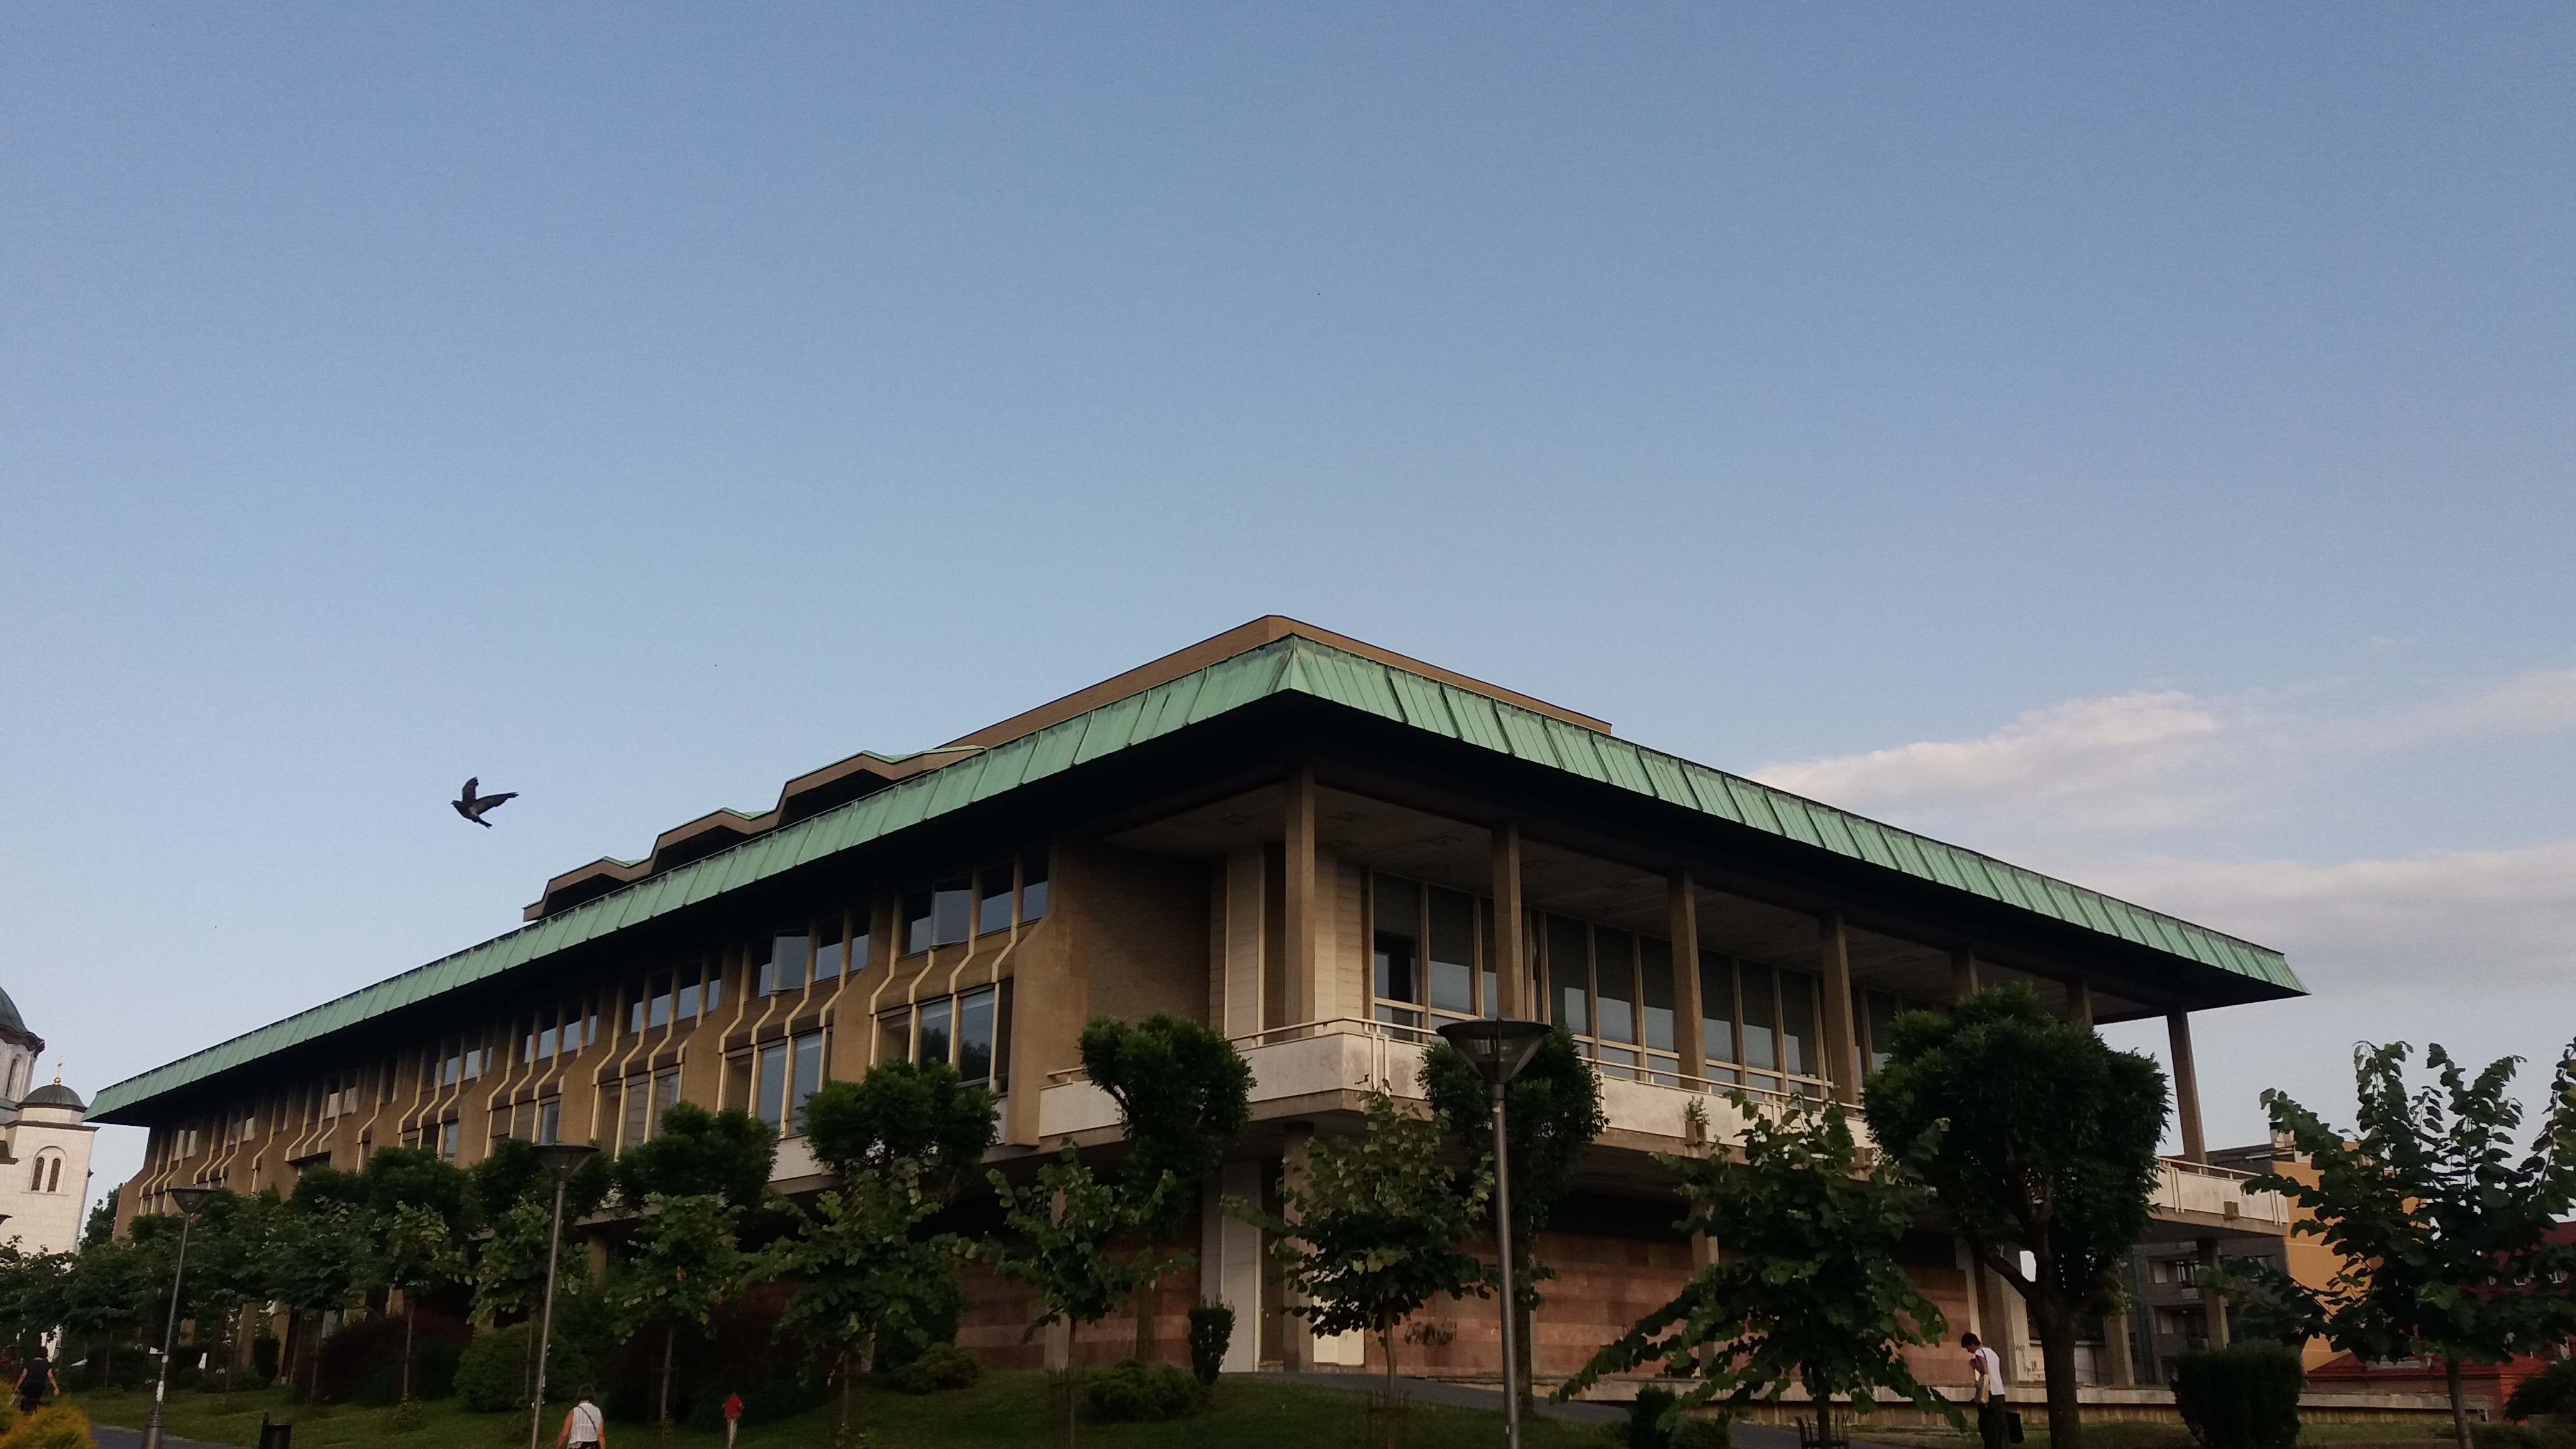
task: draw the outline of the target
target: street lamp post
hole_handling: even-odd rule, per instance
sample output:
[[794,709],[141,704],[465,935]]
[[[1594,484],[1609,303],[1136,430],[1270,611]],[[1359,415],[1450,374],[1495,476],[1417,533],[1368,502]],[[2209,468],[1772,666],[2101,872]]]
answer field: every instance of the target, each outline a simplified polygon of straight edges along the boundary
[[1513,1255],[1505,1103],[1505,1086],[1524,1069],[1551,1031],[1547,1025],[1533,1021],[1488,1019],[1444,1024],[1439,1033],[1468,1060],[1490,1087],[1493,1110],[1496,1218],[1501,1301],[1501,1343],[1504,1369],[1506,1449],[1519,1449],[1521,1389],[1515,1328],[1516,1310],[1512,1272]]
[[540,1324],[533,1393],[530,1449],[540,1449],[546,1387],[546,1370],[564,1203],[567,1182],[598,1150],[589,1144],[549,1143],[534,1147],[536,1157],[554,1180],[555,1190],[543,1308]]
[[174,1264],[173,1284],[163,1346],[152,1406],[141,1442],[142,1449],[162,1449],[165,1419],[165,1406],[170,1364],[175,1351],[175,1334],[184,1270],[185,1257],[190,1230],[205,1201],[213,1195],[216,1189],[200,1185],[170,1187],[169,1194],[177,1202],[183,1218],[181,1235]]

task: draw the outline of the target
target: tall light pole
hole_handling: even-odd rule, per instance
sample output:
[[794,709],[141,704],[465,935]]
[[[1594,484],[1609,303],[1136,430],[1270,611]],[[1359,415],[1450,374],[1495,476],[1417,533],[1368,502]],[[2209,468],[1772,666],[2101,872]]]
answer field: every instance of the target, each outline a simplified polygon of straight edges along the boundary
[[540,1449],[546,1385],[546,1370],[564,1204],[567,1182],[598,1150],[589,1144],[547,1143],[533,1148],[538,1161],[553,1178],[555,1190],[543,1308],[540,1324],[532,1404],[530,1449]]
[[184,1273],[185,1256],[190,1230],[205,1201],[215,1193],[215,1188],[199,1185],[170,1187],[169,1194],[177,1202],[183,1218],[181,1235],[175,1260],[170,1303],[153,1403],[142,1439],[142,1449],[161,1449],[163,1441],[166,1396],[170,1363],[175,1351],[175,1333]]
[[1512,1272],[1513,1257],[1505,1101],[1505,1088],[1527,1065],[1552,1030],[1543,1023],[1508,1018],[1449,1023],[1439,1028],[1440,1034],[1460,1052],[1490,1086],[1493,1111],[1496,1219],[1501,1299],[1501,1342],[1504,1366],[1506,1447],[1519,1449],[1521,1438],[1520,1405],[1522,1396],[1515,1329],[1516,1309]]

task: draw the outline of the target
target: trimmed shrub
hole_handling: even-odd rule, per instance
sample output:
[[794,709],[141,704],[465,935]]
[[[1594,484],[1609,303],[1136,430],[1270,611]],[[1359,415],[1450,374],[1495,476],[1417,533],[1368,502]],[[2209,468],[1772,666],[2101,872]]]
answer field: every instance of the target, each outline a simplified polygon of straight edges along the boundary
[[1731,1420],[1724,1416],[1703,1416],[1683,1419],[1677,1426],[1670,1439],[1671,1449],[1732,1449]]
[[322,1402],[350,1402],[373,1407],[392,1406],[399,1394],[406,1323],[412,1324],[413,1354],[412,1390],[414,1398],[435,1399],[450,1395],[457,1362],[472,1334],[466,1323],[443,1314],[423,1310],[415,1316],[387,1315],[350,1322],[320,1344],[315,1397]]
[[[530,1350],[534,1333],[528,1324],[520,1324],[478,1333],[462,1351],[452,1376],[453,1390],[467,1411],[479,1413],[495,1413],[526,1409],[532,1393],[533,1359]],[[556,1334],[549,1349],[546,1377],[547,1402],[571,1403],[580,1386],[592,1376],[588,1357],[578,1345]]]
[[1650,1385],[1641,1387],[1629,1406],[1623,1440],[1628,1449],[1671,1449],[1672,1436],[1661,1424],[1662,1417],[1676,1403],[1676,1395],[1664,1388]]
[[2201,1449],[2293,1449],[2299,1434],[2298,1402],[2305,1376],[2298,1352],[2278,1344],[2251,1343],[2222,1349],[2178,1353],[2171,1357],[2170,1381],[2177,1411]]
[[2576,1449],[2576,1424],[2545,1422],[2533,1425],[2474,1423],[2470,1426],[2475,1449]]
[[1235,1311],[1231,1305],[1210,1302],[1195,1305],[1188,1311],[1188,1344],[1193,1374],[1204,1384],[1212,1385],[1217,1381],[1235,1324]]
[[929,1346],[889,1376],[893,1387],[907,1394],[920,1395],[972,1386],[980,1378],[981,1366],[973,1353],[952,1343],[938,1343]]
[[15,1423],[0,1440],[0,1449],[96,1449],[87,1416],[75,1406],[60,1402],[43,1408]]
[[1210,1389],[1189,1372],[1168,1364],[1147,1364],[1131,1357],[1089,1376],[1083,1384],[1083,1394],[1090,1417],[1097,1422],[1155,1421],[1190,1417],[1205,1407],[1212,1396]]

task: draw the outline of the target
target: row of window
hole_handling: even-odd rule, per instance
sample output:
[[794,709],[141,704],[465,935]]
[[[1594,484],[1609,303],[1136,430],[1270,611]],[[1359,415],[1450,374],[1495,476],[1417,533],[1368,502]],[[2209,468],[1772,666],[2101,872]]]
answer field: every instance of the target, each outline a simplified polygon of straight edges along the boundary
[[61,1189],[61,1176],[64,1159],[60,1154],[49,1151],[38,1156],[33,1162],[33,1171],[28,1191],[32,1193],[59,1193]]
[[[1667,940],[1552,913],[1532,911],[1528,933],[1544,1018],[1567,1028],[1606,1075],[1680,1085],[1675,959]],[[1375,873],[1370,890],[1374,1019],[1409,1027],[1498,1014],[1492,900],[1397,876]],[[1819,1042],[1822,980],[1814,974],[1703,949],[1697,962],[1703,1075],[1710,1082],[1822,1096],[1825,1073]],[[1859,1017],[1870,1071],[1885,1063],[1883,1043],[1896,1015],[1919,1004],[1874,990],[1861,994]]]

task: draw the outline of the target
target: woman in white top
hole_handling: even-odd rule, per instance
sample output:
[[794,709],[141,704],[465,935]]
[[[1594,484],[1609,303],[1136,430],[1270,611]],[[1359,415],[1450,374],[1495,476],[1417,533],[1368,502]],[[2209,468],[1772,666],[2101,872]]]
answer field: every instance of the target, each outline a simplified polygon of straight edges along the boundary
[[592,1388],[585,1386],[578,1393],[576,1403],[569,1412],[556,1442],[558,1449],[606,1449],[604,1417],[594,1401]]
[[1973,1381],[1973,1397],[1978,1409],[1978,1429],[1984,1449],[2003,1449],[2008,1431],[2006,1392],[1999,1354],[1983,1345],[1975,1333],[1962,1335],[1961,1345],[1969,1351]]

